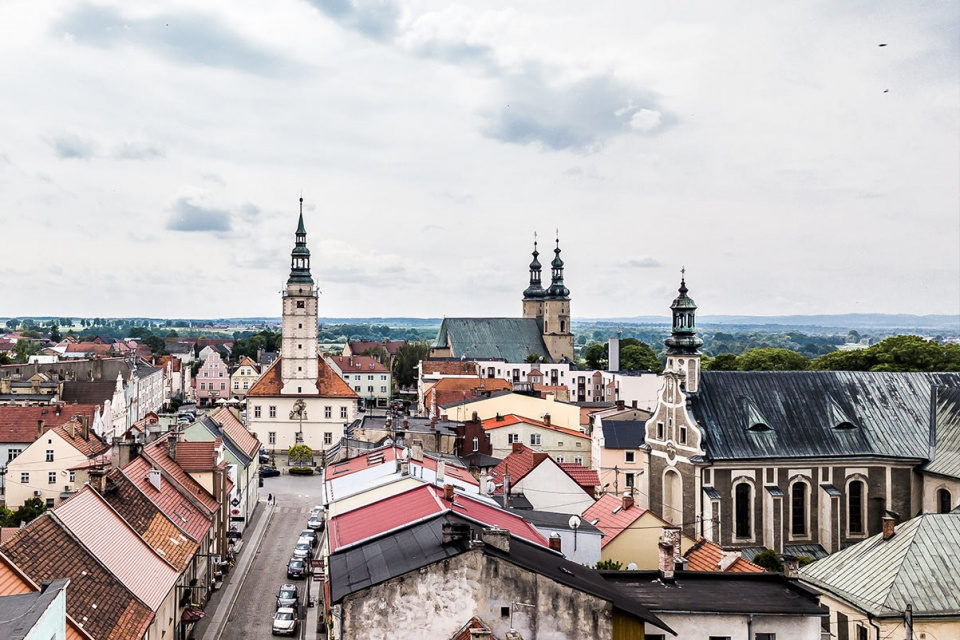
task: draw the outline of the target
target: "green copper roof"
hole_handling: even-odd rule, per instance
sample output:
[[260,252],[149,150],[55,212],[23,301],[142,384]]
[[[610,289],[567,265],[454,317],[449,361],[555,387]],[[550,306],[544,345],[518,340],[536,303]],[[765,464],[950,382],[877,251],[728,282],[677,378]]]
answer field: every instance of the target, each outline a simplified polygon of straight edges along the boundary
[[[296,232],[297,235],[306,235],[306,233],[303,219],[302,210],[300,214],[298,228]],[[302,204],[302,198],[301,200],[301,206]]]
[[542,266],[538,259],[539,253],[537,250],[537,243],[535,240],[534,244],[533,259],[530,265],[530,282],[528,288],[523,293],[525,299],[534,299],[543,298],[546,294],[541,285],[541,270]]
[[502,358],[509,362],[523,362],[530,354],[542,355],[546,362],[553,362],[543,340],[542,327],[537,319],[529,318],[444,318],[435,341],[435,347],[451,347],[453,357],[464,357],[469,359]]

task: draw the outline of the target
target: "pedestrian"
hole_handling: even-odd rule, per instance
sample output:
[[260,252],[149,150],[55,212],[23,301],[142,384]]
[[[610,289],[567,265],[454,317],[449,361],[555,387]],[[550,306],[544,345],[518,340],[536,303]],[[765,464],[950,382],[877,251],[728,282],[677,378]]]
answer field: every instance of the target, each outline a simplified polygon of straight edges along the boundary
[[268,493],[268,505],[271,504],[272,504],[273,498],[272,493]]

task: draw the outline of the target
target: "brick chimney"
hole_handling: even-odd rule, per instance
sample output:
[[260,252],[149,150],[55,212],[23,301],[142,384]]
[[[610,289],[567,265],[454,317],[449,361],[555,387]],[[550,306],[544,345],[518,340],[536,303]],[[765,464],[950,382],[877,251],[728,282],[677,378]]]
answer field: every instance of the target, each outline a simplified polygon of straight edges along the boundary
[[559,533],[554,532],[549,539],[549,548],[558,552],[562,552],[562,541],[560,537]]
[[659,573],[661,580],[669,581],[673,581],[675,569],[674,554],[674,550],[673,545],[665,541],[661,541],[658,546],[659,550],[658,565]]
[[522,443],[518,442],[514,442],[513,444],[512,442],[512,452],[515,453],[523,452],[524,446]]
[[506,530],[495,527],[491,529],[483,529],[481,536],[482,541],[486,544],[494,547],[506,553],[510,553],[510,533]]
[[634,499],[631,493],[627,492],[622,497],[622,510],[626,511],[627,510],[634,506]]
[[454,485],[448,484],[443,485],[444,495],[444,500],[451,502],[454,500],[455,494],[455,490]]
[[617,401],[616,399],[616,408],[621,411],[625,409],[625,404],[624,400],[622,400],[618,399]]
[[417,462],[423,462],[423,445],[422,440],[418,439],[411,440],[410,449],[410,460]]
[[169,458],[175,461],[176,460],[177,438],[177,433],[172,433],[167,437],[168,450],[168,454]]
[[892,538],[895,534],[895,519],[889,515],[884,515],[882,519],[882,523],[883,539],[888,540]]
[[543,421],[545,425],[550,426],[551,424],[551,417],[549,413],[545,413],[543,417]]
[[785,577],[789,579],[799,579],[799,560],[796,556],[790,555],[781,556],[784,568],[783,572]]
[[88,471],[90,485],[101,495],[105,493],[106,489],[106,471],[102,468],[93,468]]
[[38,436],[39,437],[43,435],[44,431],[44,420],[40,418],[37,422]]
[[534,467],[538,465],[550,456],[545,452],[533,452],[533,465]]
[[479,420],[478,412],[474,411],[472,414],[472,422],[478,422]]
[[672,546],[674,557],[674,567],[681,566],[684,561],[681,556],[681,531],[680,527],[672,526],[666,526],[662,528],[662,540]]

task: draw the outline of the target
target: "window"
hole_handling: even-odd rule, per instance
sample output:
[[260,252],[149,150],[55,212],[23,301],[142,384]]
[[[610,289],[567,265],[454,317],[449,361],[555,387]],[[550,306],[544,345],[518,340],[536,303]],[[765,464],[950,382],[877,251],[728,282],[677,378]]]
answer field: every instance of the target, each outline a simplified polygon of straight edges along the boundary
[[30,477],[28,472],[21,472],[20,481],[23,484],[29,484],[30,480]]
[[531,446],[540,446],[541,444],[541,435],[539,434],[531,434],[530,436],[530,440]]
[[53,462],[54,460],[54,450],[52,449],[47,449],[45,453],[46,455],[46,462]]
[[625,462],[628,463],[634,463],[635,461],[635,452],[633,451],[625,451]]
[[254,417],[256,418],[260,418],[261,416],[261,408],[259,405],[255,405],[254,408]]
[[635,485],[635,474],[631,473],[627,473],[624,475],[625,479],[625,486],[629,489],[633,489]]
[[57,480],[57,476],[56,472],[48,472],[48,484],[56,484]]
[[479,450],[479,439],[478,437],[474,437],[472,441],[473,443],[473,452],[478,452]]
[[385,386],[381,386],[380,388],[380,392],[382,393],[386,393],[387,391],[387,387]]
[[666,637],[665,634],[645,634],[645,636],[646,640],[665,640]]
[[565,462],[565,458],[562,456],[556,456],[556,462],[559,463],[563,463]]
[[864,483],[859,480],[853,480],[848,485],[847,493],[848,505],[848,524],[849,534],[864,534],[864,518],[863,513],[864,499]]
[[657,422],[656,427],[656,435],[657,439],[662,440],[664,439],[664,424],[661,420],[661,422]]
[[47,498],[46,501],[46,508],[48,509],[52,509],[55,505],[55,499],[53,498]]
[[374,386],[372,385],[368,385],[367,389],[369,394],[374,392]]
[[849,640],[849,627],[848,618],[844,613],[837,612],[837,640]]
[[340,418],[345,420],[348,416],[348,411],[347,407],[341,407],[340,410]]
[[303,436],[302,432],[297,432],[295,435],[295,440],[296,444],[302,444],[303,442]]
[[10,448],[12,449],[8,449],[8,462],[13,461],[21,452],[22,454],[22,449]]
[[937,499],[938,513],[943,514],[949,513],[952,509],[952,498],[950,492],[944,488],[937,491]]
[[332,432],[324,432],[323,439],[323,443],[326,445],[332,444]]
[[868,640],[867,628],[861,625],[857,625],[857,640]]
[[305,308],[305,301],[301,300],[297,300],[296,303],[296,308],[303,309],[301,308]]
[[298,349],[302,349],[302,344],[298,344]]
[[354,389],[356,392],[360,392],[361,391],[361,387],[360,385],[356,385],[354,388]]
[[238,390],[239,388],[239,381],[234,381],[233,384],[233,388],[234,390]]
[[332,407],[330,406],[325,406],[324,409],[324,418],[327,419],[331,419],[332,417]]
[[206,389],[206,385],[205,382],[201,382],[201,390],[205,390]]
[[574,463],[582,465],[583,463],[583,457],[581,456],[577,456],[575,457],[574,458]]
[[387,376],[385,375],[381,375],[380,377],[381,381],[385,381],[387,380]]
[[74,482],[76,481],[76,475],[75,471],[70,471],[69,474],[69,482],[73,483]]
[[248,386],[249,382],[248,381],[244,381],[243,384],[243,388],[244,390],[248,389]]
[[372,375],[368,375],[368,381],[372,381],[374,380],[374,376]]
[[807,536],[807,530],[806,521],[807,515],[807,495],[809,487],[806,482],[798,481],[791,485],[791,532],[793,536]]
[[272,418],[276,418],[276,406],[269,406],[269,417]]
[[709,636],[709,640],[731,640],[731,636]]
[[563,441],[558,441],[558,447],[563,447]]
[[[510,607],[508,606],[505,606],[501,607],[501,617],[504,618],[509,618],[510,616]],[[647,637],[650,638],[649,634]]]
[[776,633],[755,633],[755,640],[776,640]]
[[272,445],[276,445],[276,432],[269,432],[268,435],[268,443]]
[[[582,443],[579,441],[578,440],[575,444],[577,448],[582,447]],[[581,433],[583,430],[584,429],[581,429]]]
[[510,433],[509,435],[508,433],[508,444],[518,443],[519,441],[519,434],[514,433]]
[[220,385],[220,390],[225,390],[225,384],[227,383],[221,382]]
[[744,481],[735,486],[735,538],[747,539],[752,537],[751,525],[752,497],[752,486]]
[[680,425],[679,430],[679,444],[687,444],[687,430],[686,425]]

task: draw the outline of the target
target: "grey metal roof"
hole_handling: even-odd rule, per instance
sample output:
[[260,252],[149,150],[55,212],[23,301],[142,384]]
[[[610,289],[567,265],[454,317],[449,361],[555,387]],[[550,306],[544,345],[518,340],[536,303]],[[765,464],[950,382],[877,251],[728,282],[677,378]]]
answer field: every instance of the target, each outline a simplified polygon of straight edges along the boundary
[[553,362],[543,339],[541,323],[535,318],[444,318],[435,340],[435,347],[450,347],[455,357],[480,358],[501,358],[509,362],[524,362],[529,355],[543,356],[546,362]]
[[[518,515],[538,528],[573,530],[569,523],[571,515],[567,514],[534,510],[529,510],[519,514]],[[581,518],[581,522],[577,530],[579,532],[597,535],[601,535],[601,531],[585,520]]]
[[604,446],[608,449],[637,449],[644,443],[645,431],[645,421],[623,420],[625,421],[601,421],[604,439]]
[[816,617],[824,615],[817,602],[817,594],[810,589],[777,573],[754,573],[686,571],[676,572],[674,582],[661,580],[657,571],[603,571],[603,576],[637,601],[656,613],[681,612],[694,612],[707,614],[761,615],[765,614]]
[[960,479],[960,389],[950,389],[937,386],[934,390],[934,404],[935,418],[933,422],[932,447],[930,456],[931,460],[923,467],[924,471]]
[[796,557],[806,556],[814,560],[818,560],[826,557],[830,554],[819,544],[800,544],[796,545],[784,545],[784,554],[788,555],[792,555]]
[[[65,589],[69,583],[70,579],[55,579],[42,591],[0,596],[0,636],[6,640],[22,640],[28,637],[38,637],[43,631],[33,633],[51,606],[61,590]],[[61,610],[61,621],[63,615]]]
[[851,604],[862,611],[881,617],[901,617],[908,603],[913,605],[914,616],[960,616],[960,566],[957,553],[960,548],[960,514],[924,514],[897,526],[895,535],[887,541],[879,534],[802,568],[800,575],[802,580]]
[[242,465],[248,466],[252,459],[249,455],[236,445],[231,438],[222,431],[222,430],[210,416],[204,415],[197,422],[203,426],[209,433],[215,437],[221,437],[223,446],[227,448]]
[[[960,373],[906,373],[827,371],[727,372],[705,371],[700,391],[691,401],[691,411],[706,433],[704,445],[709,457],[715,460],[836,456],[882,456],[896,458],[925,459],[929,456],[930,406],[932,386],[960,387]],[[755,429],[758,421],[769,429]]]

